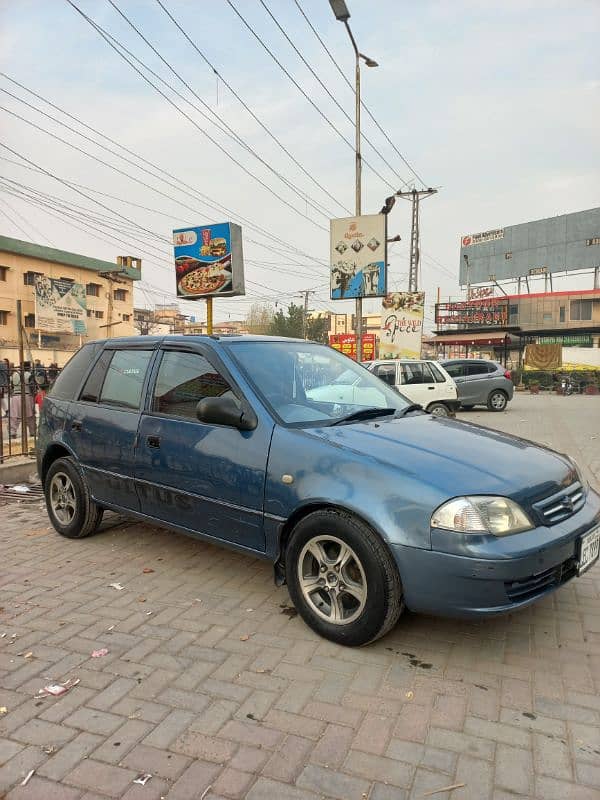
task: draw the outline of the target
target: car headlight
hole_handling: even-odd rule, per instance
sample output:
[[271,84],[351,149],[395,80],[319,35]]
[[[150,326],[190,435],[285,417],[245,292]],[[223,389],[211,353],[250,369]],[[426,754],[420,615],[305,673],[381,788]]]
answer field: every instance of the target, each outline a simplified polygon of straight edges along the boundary
[[584,494],[587,494],[589,487],[589,482],[581,468],[575,459],[569,456],[566,456],[575,469],[577,476],[577,478],[582,487]]
[[518,504],[508,498],[492,496],[467,496],[453,499],[439,507],[431,517],[431,526],[457,532],[470,533],[490,533],[496,536],[503,536],[528,530],[534,527],[528,517]]

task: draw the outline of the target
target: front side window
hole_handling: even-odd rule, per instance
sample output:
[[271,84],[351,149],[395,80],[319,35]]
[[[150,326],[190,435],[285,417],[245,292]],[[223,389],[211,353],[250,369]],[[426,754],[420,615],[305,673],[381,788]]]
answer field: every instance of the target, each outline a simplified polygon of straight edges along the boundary
[[461,363],[455,363],[453,364],[443,364],[444,368],[446,371],[452,378],[461,377],[464,375],[464,365]]
[[201,354],[170,351],[166,351],[162,358],[153,396],[153,411],[171,416],[184,417],[196,420],[196,408],[199,401],[208,397],[225,397],[236,399],[228,380]]
[[140,406],[142,390],[148,364],[152,355],[152,351],[136,350],[116,350],[107,371],[100,395],[100,402],[125,408],[138,410]]
[[266,406],[270,408],[283,424],[298,427],[333,424],[350,414],[361,413],[368,409],[385,409],[400,412],[408,407],[409,401],[386,384],[377,376],[332,348],[308,342],[272,341],[235,342],[226,346],[239,368]]
[[396,364],[381,364],[374,367],[373,371],[379,378],[389,385],[394,386],[396,382]]

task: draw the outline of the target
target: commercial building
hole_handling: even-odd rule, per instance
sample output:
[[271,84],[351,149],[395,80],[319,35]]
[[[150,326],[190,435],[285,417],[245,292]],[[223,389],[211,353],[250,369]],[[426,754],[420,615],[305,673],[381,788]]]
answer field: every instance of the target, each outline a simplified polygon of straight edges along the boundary
[[[18,363],[18,345],[17,300],[21,301],[26,353],[26,358],[39,358],[43,363],[56,362],[60,366],[65,363],[82,340],[134,334],[133,313],[133,282],[141,278],[141,260],[121,255],[115,263],[7,237],[0,235],[0,358],[6,358],[13,363]],[[40,278],[59,279],[65,286],[79,284],[85,287],[85,332],[76,333],[42,329],[37,324],[35,302],[36,281]]]

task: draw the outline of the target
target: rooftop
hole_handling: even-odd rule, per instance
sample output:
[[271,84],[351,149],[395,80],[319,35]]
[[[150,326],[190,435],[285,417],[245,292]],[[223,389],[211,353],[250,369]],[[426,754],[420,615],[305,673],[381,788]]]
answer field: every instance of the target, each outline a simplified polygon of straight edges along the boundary
[[33,243],[4,236],[0,236],[0,251],[42,260],[50,262],[89,270],[97,273],[111,271],[118,271],[133,280],[141,280],[141,273],[140,269],[120,267],[115,263],[57,249],[47,247]]

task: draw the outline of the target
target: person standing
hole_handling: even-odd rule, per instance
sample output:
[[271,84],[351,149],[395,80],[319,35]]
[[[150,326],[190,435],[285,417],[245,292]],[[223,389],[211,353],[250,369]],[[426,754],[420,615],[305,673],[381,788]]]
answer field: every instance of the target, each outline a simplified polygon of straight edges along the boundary
[[11,376],[10,403],[9,434],[11,439],[17,439],[17,431],[22,420],[22,395],[25,395],[25,410],[26,422],[29,434],[35,436],[35,417],[33,397],[31,391],[31,384],[32,376],[30,371],[24,365],[22,369],[15,369]]

